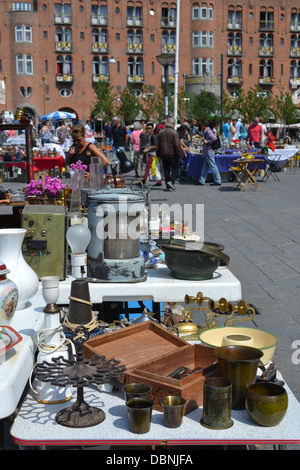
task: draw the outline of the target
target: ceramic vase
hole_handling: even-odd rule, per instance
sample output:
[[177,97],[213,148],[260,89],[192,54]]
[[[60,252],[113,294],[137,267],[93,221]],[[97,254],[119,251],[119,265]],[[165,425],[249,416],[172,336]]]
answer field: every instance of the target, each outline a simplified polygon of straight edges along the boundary
[[0,325],[9,325],[15,313],[18,301],[18,290],[16,284],[6,277],[10,272],[2,261],[0,261]]
[[10,272],[10,279],[16,284],[18,291],[18,297],[17,310],[21,310],[25,308],[27,303],[36,293],[39,287],[39,278],[32,268],[28,265],[24,259],[22,252],[22,244],[26,233],[26,229],[18,228],[13,228],[11,229],[0,229],[0,258]]

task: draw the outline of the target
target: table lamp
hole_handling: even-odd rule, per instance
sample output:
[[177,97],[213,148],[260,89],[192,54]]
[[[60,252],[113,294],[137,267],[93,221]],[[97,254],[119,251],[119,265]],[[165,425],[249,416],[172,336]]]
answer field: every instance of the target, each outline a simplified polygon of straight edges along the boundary
[[77,224],[70,226],[66,233],[66,237],[72,251],[71,256],[72,276],[77,279],[87,277],[87,260],[86,249],[90,242],[91,238],[91,233],[88,227],[82,224]]

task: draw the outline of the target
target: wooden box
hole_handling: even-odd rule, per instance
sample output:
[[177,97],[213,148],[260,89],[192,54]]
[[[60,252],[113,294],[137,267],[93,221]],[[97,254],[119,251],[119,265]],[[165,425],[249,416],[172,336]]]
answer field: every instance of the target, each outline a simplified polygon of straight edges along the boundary
[[[160,399],[168,395],[183,396],[186,400],[185,414],[202,405],[203,401],[203,383],[206,378],[216,374],[217,367],[213,348],[200,345],[190,345],[164,328],[150,321],[139,323],[113,332],[91,338],[84,345],[85,357],[90,358],[93,354],[104,355],[107,359],[114,358],[126,366],[126,373],[118,379],[122,383],[148,383],[152,388],[151,397],[154,401],[154,409],[161,411]],[[178,368],[184,366],[193,369],[198,368],[202,369],[187,377],[176,379],[167,376]]]

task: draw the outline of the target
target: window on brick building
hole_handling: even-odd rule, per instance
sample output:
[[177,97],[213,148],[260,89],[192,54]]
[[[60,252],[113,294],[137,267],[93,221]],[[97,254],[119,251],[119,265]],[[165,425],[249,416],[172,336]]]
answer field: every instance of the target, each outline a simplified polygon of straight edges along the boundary
[[260,30],[273,30],[274,28],[274,13],[273,9],[270,8],[269,10],[261,10],[260,13],[260,25],[259,23]]
[[240,9],[235,9],[234,7],[230,7],[230,8],[228,11],[228,29],[241,29],[242,27],[242,10]]
[[234,79],[235,78],[241,78],[242,76],[242,63],[240,59],[230,59],[228,62],[228,78]]
[[260,77],[272,77],[273,75],[273,61],[271,60],[261,60],[260,62],[260,66],[259,71]]
[[200,75],[200,60],[198,58],[194,58],[193,61],[193,65],[192,63],[193,69],[193,75],[198,76]]
[[199,47],[200,45],[200,32],[198,31],[192,33],[192,46],[195,47]]
[[142,7],[138,6],[127,6],[127,26],[141,26],[143,22],[142,9]]
[[131,79],[135,80],[135,77],[142,77],[143,75],[143,59],[140,57],[130,57],[128,60],[128,73],[129,79]]
[[91,13],[92,17],[91,16],[92,25],[107,25],[108,23],[108,18],[107,5],[92,5],[91,9]]
[[25,2],[13,2],[13,11],[31,11],[31,3]]
[[162,17],[161,21],[162,27],[176,27],[176,8],[167,8],[163,7],[162,10]]
[[20,92],[23,97],[26,98],[30,97],[32,90],[32,88],[30,87],[26,87],[22,86],[21,88],[20,86]]
[[291,48],[294,49],[294,48],[297,49],[297,48],[300,49],[300,35],[293,34],[292,36],[291,34]]
[[295,11],[292,11],[291,16],[291,31],[300,31],[300,11],[299,13],[296,9]]
[[33,59],[31,55],[29,54],[18,54],[16,58],[16,66],[17,74],[21,75],[25,74],[28,75],[32,75],[33,73]]
[[57,57],[56,63],[57,67],[57,74],[60,75],[71,75],[72,73],[73,64],[72,63],[72,57],[70,56],[66,56],[60,55],[58,56]]
[[58,23],[71,23],[71,4],[68,4],[58,3],[56,4],[55,5],[55,22]]
[[32,27],[28,25],[16,25],[15,30],[15,38],[16,42],[32,42]]
[[108,75],[109,71],[109,66],[108,57],[104,56],[98,56],[93,58],[93,75],[99,76],[104,75]]
[[290,66],[290,78],[292,79],[296,79],[300,78],[300,60],[292,60]]
[[163,31],[162,34],[162,52],[174,52],[174,51],[176,48],[176,32],[174,31]]
[[56,28],[55,33],[55,38],[56,42],[64,42],[71,43],[72,41],[72,32],[71,28],[67,27],[68,28],[64,28],[58,27],[60,28]]
[[134,30],[130,29],[127,33],[127,46],[129,51],[133,52],[137,52],[142,51],[143,39],[143,32],[140,30]]
[[212,4],[200,3],[202,4],[197,4],[193,5],[192,10],[192,19],[197,20],[201,19],[202,20],[213,20],[214,16],[214,8]]

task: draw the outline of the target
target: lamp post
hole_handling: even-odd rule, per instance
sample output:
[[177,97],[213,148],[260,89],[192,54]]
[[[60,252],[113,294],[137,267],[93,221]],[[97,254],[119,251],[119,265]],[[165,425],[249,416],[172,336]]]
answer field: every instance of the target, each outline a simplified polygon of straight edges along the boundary
[[168,80],[169,80],[168,67],[174,63],[175,55],[166,53],[167,54],[162,54],[158,56],[156,56],[157,61],[164,67],[165,90],[165,115],[166,117],[169,113],[168,98],[169,93]]

